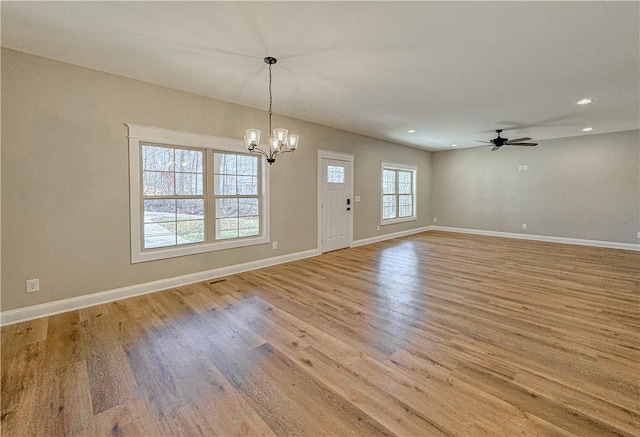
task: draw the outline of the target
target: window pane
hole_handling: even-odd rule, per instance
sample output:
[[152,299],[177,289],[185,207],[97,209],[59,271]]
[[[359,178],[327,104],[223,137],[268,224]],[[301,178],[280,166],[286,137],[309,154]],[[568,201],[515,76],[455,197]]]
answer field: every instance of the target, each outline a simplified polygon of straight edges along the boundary
[[223,239],[238,238],[238,218],[222,218],[220,219],[216,219],[216,239]]
[[395,194],[396,171],[392,170],[383,170],[382,176],[383,188],[383,194]]
[[257,198],[240,198],[239,201],[239,217],[254,216],[259,216],[259,206]]
[[216,207],[216,218],[223,218],[238,217],[238,198],[220,198],[216,200],[215,209]]
[[396,218],[396,195],[383,195],[383,219],[387,219]]
[[383,194],[395,194],[395,183],[384,183],[383,186]]
[[236,154],[228,154],[214,153],[214,174],[221,174],[236,175]]
[[192,220],[190,221],[181,221],[177,222],[177,244],[187,244],[199,242],[204,242],[204,220]]
[[413,189],[412,178],[412,172],[402,171],[398,171],[399,185],[399,194],[411,194]]
[[171,172],[157,172],[143,171],[143,196],[153,196],[174,195],[174,179],[175,173]]
[[228,175],[216,175],[214,183],[214,193],[217,195],[237,195],[237,177]]
[[176,245],[176,222],[168,222],[166,223],[150,223],[144,224],[144,248],[155,248],[159,247],[172,246]]
[[175,173],[176,181],[176,194],[181,195],[203,195],[203,174],[179,173]]
[[239,236],[242,237],[252,236],[259,235],[259,216],[254,216],[252,217],[243,217],[239,219]]
[[238,155],[236,159],[237,165],[237,174],[241,175],[258,176],[258,158],[255,156],[250,156]]
[[176,201],[172,199],[160,199],[156,200],[144,200],[144,222],[147,223],[175,221],[176,217]]
[[399,183],[402,184],[411,184],[411,180],[412,172],[399,170],[398,173]]
[[413,195],[399,195],[399,217],[409,217],[413,215]]
[[203,152],[195,150],[175,149],[176,172],[182,172],[201,173],[203,172],[203,168],[202,164],[203,160]]
[[204,199],[177,199],[177,220],[199,220],[204,219]]
[[399,184],[399,194],[411,194],[412,192],[412,185],[410,184]]
[[344,172],[345,168],[341,166],[333,166],[329,165],[327,168],[327,183],[344,183],[345,179]]
[[258,185],[257,177],[247,176],[237,176],[237,188],[238,194],[243,195],[258,195],[258,188],[257,183]]
[[172,148],[148,146],[144,145],[142,147],[142,170],[167,171],[174,171],[174,149]]

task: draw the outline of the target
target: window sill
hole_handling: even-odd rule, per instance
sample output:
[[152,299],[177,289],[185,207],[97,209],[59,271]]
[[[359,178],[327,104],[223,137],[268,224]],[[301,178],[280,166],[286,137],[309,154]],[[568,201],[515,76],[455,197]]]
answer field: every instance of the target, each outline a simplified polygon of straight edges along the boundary
[[410,216],[412,217],[407,217],[392,219],[382,220],[380,224],[382,226],[401,223],[413,221],[417,221],[417,216]]
[[136,252],[132,251],[131,258],[133,263],[137,263],[177,257],[229,249],[265,244],[270,242],[269,236],[245,238],[239,240],[227,241],[220,241],[209,243],[192,244],[179,247],[174,246],[165,248],[151,249],[140,252]]

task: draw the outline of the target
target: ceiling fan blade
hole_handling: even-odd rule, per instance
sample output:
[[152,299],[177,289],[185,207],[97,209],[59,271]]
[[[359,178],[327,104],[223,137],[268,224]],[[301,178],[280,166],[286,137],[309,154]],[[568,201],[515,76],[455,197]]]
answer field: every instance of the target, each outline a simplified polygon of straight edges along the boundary
[[492,142],[488,141],[484,141],[476,140],[476,142],[491,144],[493,144]]
[[496,151],[500,149],[500,146],[495,146],[490,150],[492,151]]
[[522,138],[512,139],[508,140],[508,143],[514,143],[526,141],[532,140],[533,139],[528,137],[524,137]]
[[535,146],[539,143],[507,143],[508,145],[513,146]]

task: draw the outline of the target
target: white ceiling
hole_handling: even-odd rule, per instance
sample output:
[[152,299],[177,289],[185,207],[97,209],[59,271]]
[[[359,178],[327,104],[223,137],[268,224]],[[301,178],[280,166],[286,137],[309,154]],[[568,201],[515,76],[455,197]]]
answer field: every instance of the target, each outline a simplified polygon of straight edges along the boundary
[[[267,67],[262,60],[267,54],[280,60],[273,70],[274,112],[384,139],[433,150],[448,149],[453,142],[464,148],[479,145],[474,140],[493,139],[492,129],[505,128],[507,137],[526,136],[542,139],[582,135],[582,127],[593,126],[592,134],[640,128],[640,2],[125,2],[2,2],[2,45],[9,48],[257,108],[268,108]],[[574,103],[586,96],[594,98],[594,103],[581,106]]]

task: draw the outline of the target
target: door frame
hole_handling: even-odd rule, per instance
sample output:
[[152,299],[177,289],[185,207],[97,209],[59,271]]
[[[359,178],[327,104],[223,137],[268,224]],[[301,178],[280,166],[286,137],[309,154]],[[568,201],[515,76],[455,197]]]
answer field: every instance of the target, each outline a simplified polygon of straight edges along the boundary
[[322,211],[322,189],[323,185],[322,174],[322,159],[331,159],[343,161],[346,161],[350,171],[351,179],[350,190],[348,195],[351,200],[351,204],[352,208],[349,217],[350,236],[349,243],[349,247],[353,247],[353,215],[355,210],[354,199],[354,182],[355,178],[354,171],[354,155],[330,150],[318,149],[318,163],[317,180],[318,184],[317,201],[318,225],[317,235],[318,241],[318,249],[321,254],[323,253],[323,249],[322,238],[323,234]]

